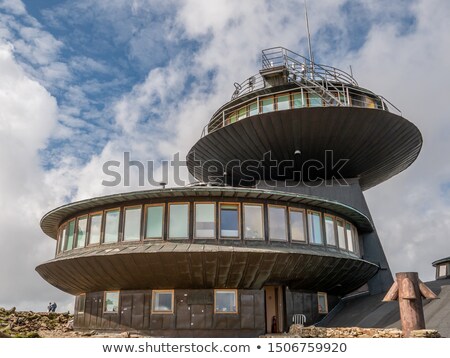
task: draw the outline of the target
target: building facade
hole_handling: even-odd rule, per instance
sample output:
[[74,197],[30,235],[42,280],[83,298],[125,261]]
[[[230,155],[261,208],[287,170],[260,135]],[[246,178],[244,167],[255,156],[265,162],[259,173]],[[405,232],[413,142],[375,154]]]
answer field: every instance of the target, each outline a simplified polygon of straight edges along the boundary
[[76,296],[74,328],[85,329],[138,331],[159,336],[257,336],[261,334],[285,331],[294,320],[313,325],[324,318],[343,296],[357,292],[376,294],[388,289],[394,281],[362,192],[384,181],[408,167],[420,152],[422,140],[419,130],[407,120],[383,97],[359,86],[352,76],[336,68],[317,64],[289,50],[279,47],[262,51],[262,70],[236,86],[231,100],[218,109],[187,156],[188,169],[199,182],[186,187],[124,193],[67,204],[46,214],[40,223],[43,231],[56,241],[55,258],[35,268],[43,278],[60,289]]

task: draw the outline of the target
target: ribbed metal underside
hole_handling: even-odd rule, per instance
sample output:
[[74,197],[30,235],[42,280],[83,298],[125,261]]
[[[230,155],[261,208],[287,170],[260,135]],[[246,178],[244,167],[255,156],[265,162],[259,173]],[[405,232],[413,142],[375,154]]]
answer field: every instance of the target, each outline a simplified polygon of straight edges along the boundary
[[356,258],[354,255],[328,251],[321,248],[301,247],[297,249],[287,248],[270,248],[232,247],[228,246],[170,243],[131,246],[115,245],[108,248],[93,248],[81,249],[38,266],[36,270],[49,283],[70,294],[108,290],[131,289],[238,288],[259,289],[266,284],[284,284],[293,289],[306,289],[341,294],[348,293],[366,283],[379,270],[375,264]]
[[[271,159],[280,162],[284,160],[293,160],[295,165],[293,170],[300,171],[307,160],[317,160],[323,163],[326,150],[332,150],[335,161],[348,158],[348,162],[341,171],[344,178],[359,178],[362,189],[366,190],[384,181],[406,169],[418,157],[422,144],[422,137],[416,126],[404,118],[383,110],[351,107],[322,107],[320,108],[307,108],[277,111],[249,117],[215,131],[200,139],[193,147],[188,156],[188,169],[198,180],[207,181],[210,174],[215,172],[209,167],[217,164],[213,162],[208,165],[197,165],[207,161],[218,161],[225,167],[226,163],[252,160],[261,161],[265,153],[271,152]],[[251,170],[244,170],[235,166],[232,171],[234,183],[240,178],[247,178],[256,172],[258,177],[264,177],[263,168],[254,169],[254,164],[250,162]],[[296,158],[294,154],[296,150],[301,151],[301,157]],[[326,172],[324,179],[328,179]],[[278,179],[284,179],[281,175]]]

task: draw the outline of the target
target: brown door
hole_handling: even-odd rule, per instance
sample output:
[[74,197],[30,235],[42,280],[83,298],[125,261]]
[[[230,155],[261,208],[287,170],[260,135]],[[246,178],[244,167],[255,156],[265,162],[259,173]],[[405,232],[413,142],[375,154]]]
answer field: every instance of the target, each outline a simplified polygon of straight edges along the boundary
[[282,333],[284,330],[284,319],[283,321],[284,313],[284,290],[283,286],[264,286],[265,294],[266,322],[266,333]]

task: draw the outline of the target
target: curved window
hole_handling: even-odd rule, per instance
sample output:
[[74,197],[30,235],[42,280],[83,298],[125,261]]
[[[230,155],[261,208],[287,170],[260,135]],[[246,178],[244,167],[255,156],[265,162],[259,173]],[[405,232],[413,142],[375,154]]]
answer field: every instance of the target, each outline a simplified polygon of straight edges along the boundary
[[319,95],[315,93],[310,92],[308,93],[309,105],[311,107],[322,107],[323,105],[322,99]]
[[277,103],[277,110],[286,110],[290,109],[290,98],[289,94],[282,94],[284,95],[279,95],[276,97]]
[[141,206],[138,207],[133,207],[125,208],[124,217],[124,230],[123,241],[140,241],[141,223]]
[[291,241],[306,242],[306,229],[305,214],[304,210],[298,209],[289,208],[289,212],[290,230]]
[[293,108],[301,108],[306,107],[306,102],[302,93],[293,93],[292,96],[292,100]]
[[267,97],[260,100],[261,112],[262,113],[266,113],[274,111],[274,98],[272,97]]
[[67,236],[64,247],[64,251],[71,250],[73,247],[74,236],[75,228],[75,220],[69,221],[68,228]]
[[264,232],[263,223],[264,219],[263,216],[263,206],[258,204],[253,205],[251,204],[245,204],[243,209],[244,213],[244,239],[255,239],[264,240]]
[[308,219],[309,233],[310,243],[318,244],[323,245],[322,229],[321,225],[322,223],[321,218],[321,214],[318,212],[312,211],[308,211]]
[[441,265],[439,265],[438,268],[438,275],[439,279],[441,277],[446,277],[447,275],[447,265],[445,264]]
[[348,250],[353,252],[354,250],[353,240],[353,236],[351,224],[347,223],[346,224],[346,230],[347,244],[347,248]]
[[82,217],[78,218],[77,223],[77,228],[76,232],[77,232],[76,236],[75,247],[80,248],[84,247],[86,243],[87,226],[87,222],[88,222],[87,216]]
[[102,219],[103,216],[102,213],[98,213],[94,214],[90,214],[90,221],[89,240],[89,244],[99,244],[100,242],[101,233]]
[[119,225],[120,211],[117,209],[114,210],[106,211],[105,218],[105,226],[104,239],[104,243],[114,243],[118,241]]
[[63,250],[65,243],[67,231],[67,225],[64,225],[62,228],[62,230],[60,232],[59,246],[58,251],[59,253]]
[[195,238],[215,238],[215,203],[195,203]]
[[220,203],[220,234],[221,238],[225,238],[238,239],[240,236],[239,224],[240,224],[239,218],[240,214],[239,209],[239,204],[226,204]]
[[324,215],[325,222],[325,226],[326,240],[327,245],[336,246],[336,245],[335,224],[334,219],[332,216],[328,215]]
[[343,220],[339,219],[336,220],[337,226],[338,242],[340,250],[341,249],[346,249],[346,242],[345,233],[344,224]]
[[189,203],[180,203],[178,204],[169,204],[169,238],[174,239],[187,239],[189,236]]
[[286,208],[282,207],[269,205],[268,207],[269,225],[269,239],[272,240],[287,241],[287,235],[286,212]]
[[145,239],[162,239],[163,237],[164,210],[164,204],[157,204],[155,205],[148,205],[146,208],[146,228]]

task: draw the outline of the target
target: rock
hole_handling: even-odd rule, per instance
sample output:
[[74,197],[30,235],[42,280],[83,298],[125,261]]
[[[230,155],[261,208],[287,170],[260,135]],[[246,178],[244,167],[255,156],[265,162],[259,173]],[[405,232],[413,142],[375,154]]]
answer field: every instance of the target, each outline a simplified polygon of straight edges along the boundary
[[131,335],[130,332],[122,332],[120,335],[121,338],[130,338]]
[[12,338],[10,336],[0,331],[0,338]]
[[82,333],[82,336],[87,337],[89,337],[97,334],[98,333],[94,330],[92,331]]
[[69,320],[66,325],[65,328],[68,330],[73,330],[73,328],[74,320],[72,319],[73,320]]
[[9,310],[5,311],[5,314],[8,315],[14,314],[16,310],[16,307],[13,307]]
[[411,331],[410,336],[412,338],[441,338],[441,336],[437,330],[429,330],[425,329],[423,330],[415,330]]

